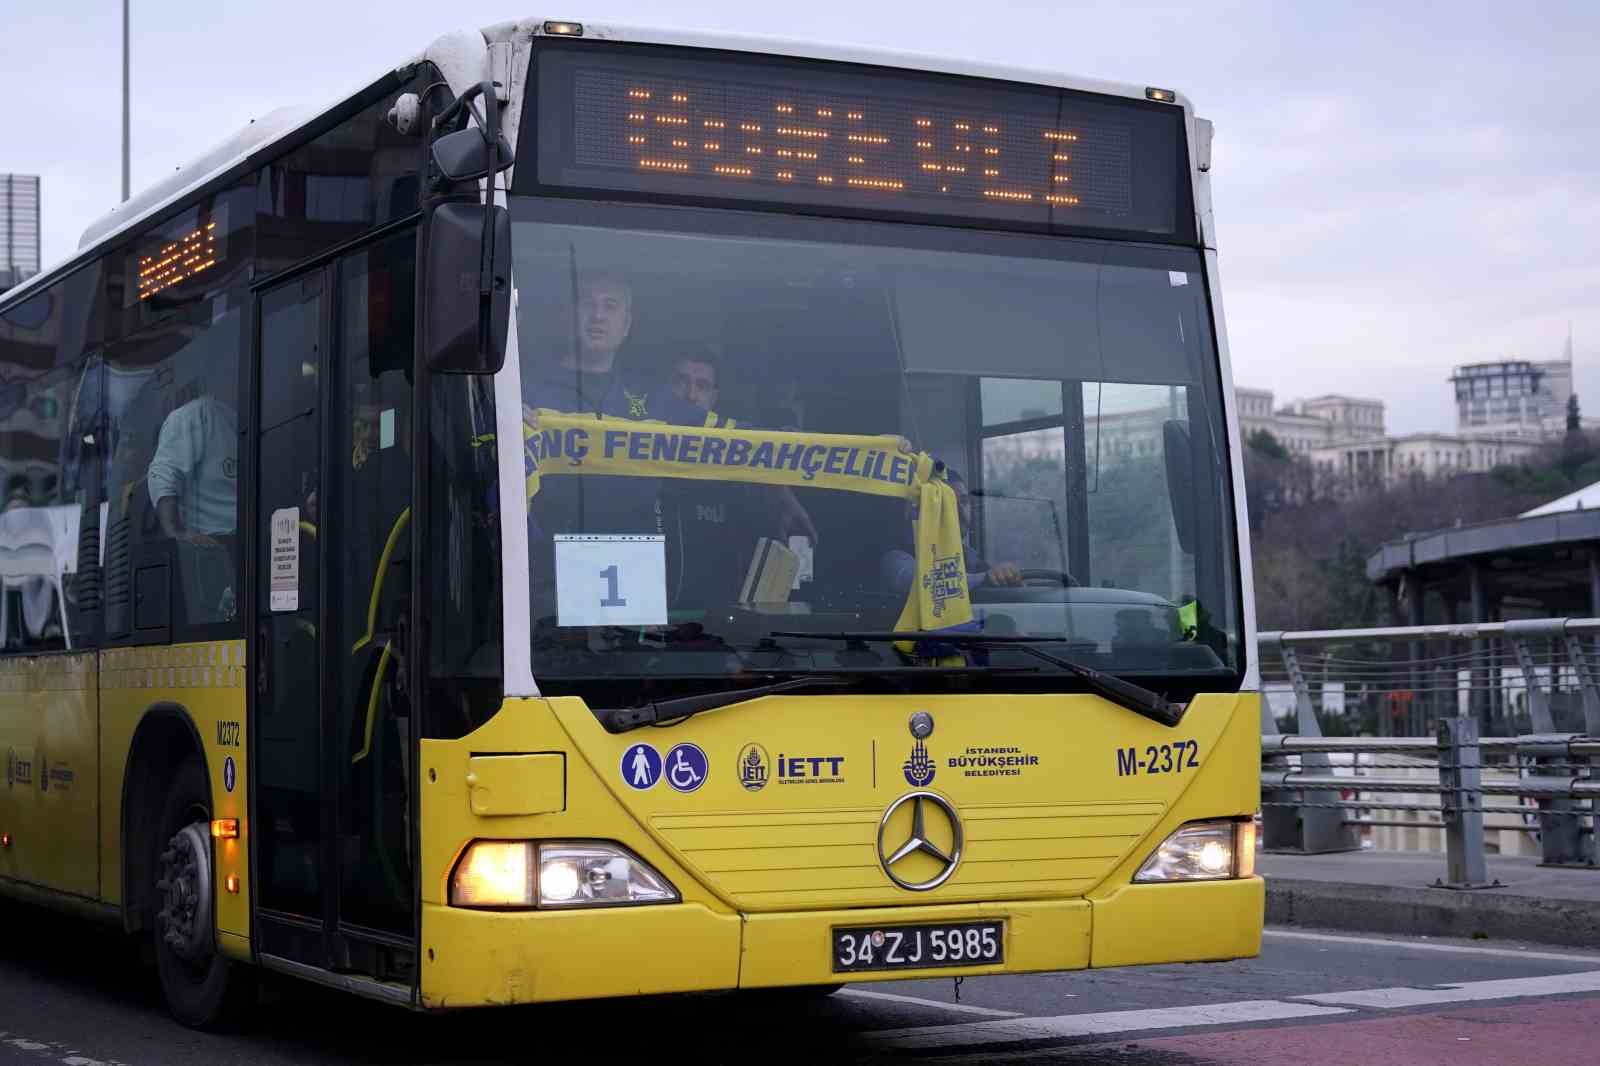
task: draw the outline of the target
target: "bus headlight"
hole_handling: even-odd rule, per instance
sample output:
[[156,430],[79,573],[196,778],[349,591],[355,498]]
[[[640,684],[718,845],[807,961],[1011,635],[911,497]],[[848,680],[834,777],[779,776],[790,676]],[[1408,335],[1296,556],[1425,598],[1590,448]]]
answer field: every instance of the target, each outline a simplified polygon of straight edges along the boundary
[[548,908],[647,903],[678,902],[678,893],[663,876],[637,856],[617,845],[594,842],[550,842],[539,845],[539,906]]
[[459,907],[512,909],[545,908],[552,909],[593,906],[677,902],[680,895],[660,873],[620,845],[597,842],[479,841],[472,842],[458,861],[450,880],[450,904]]
[[1190,823],[1173,832],[1147,859],[1133,878],[1134,883],[1212,880],[1252,877],[1254,873],[1255,855],[1255,826],[1253,820],[1229,820]]

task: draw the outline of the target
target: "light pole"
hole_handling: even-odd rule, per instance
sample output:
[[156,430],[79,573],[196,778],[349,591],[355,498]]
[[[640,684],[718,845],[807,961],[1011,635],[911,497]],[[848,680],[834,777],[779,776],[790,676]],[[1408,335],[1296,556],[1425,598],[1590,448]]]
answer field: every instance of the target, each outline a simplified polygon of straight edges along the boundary
[[130,196],[130,113],[129,90],[129,0],[123,0],[123,47],[122,82],[122,201],[126,202]]

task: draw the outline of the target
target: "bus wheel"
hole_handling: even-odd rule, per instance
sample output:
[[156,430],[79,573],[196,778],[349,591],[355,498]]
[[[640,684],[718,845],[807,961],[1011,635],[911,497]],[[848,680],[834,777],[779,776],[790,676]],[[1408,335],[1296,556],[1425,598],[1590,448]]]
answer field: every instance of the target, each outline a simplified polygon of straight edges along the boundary
[[184,1025],[197,1028],[225,1027],[239,1021],[255,998],[251,972],[221,955],[215,947],[214,892],[208,802],[209,791],[202,762],[194,757],[182,765],[167,794],[155,834],[154,889],[155,912],[152,929],[157,966],[166,1003],[174,1017]]

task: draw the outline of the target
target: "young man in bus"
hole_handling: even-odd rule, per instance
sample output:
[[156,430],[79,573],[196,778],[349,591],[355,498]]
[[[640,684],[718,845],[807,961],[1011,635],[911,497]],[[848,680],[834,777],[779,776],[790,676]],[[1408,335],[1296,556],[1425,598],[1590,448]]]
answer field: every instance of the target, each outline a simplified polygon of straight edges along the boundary
[[[778,488],[779,526],[769,531],[758,517],[760,504],[751,497],[759,487],[725,482],[684,481],[664,483],[662,492],[663,514],[670,535],[681,537],[683,561],[679,601],[694,606],[731,603],[758,534],[805,535],[815,544],[818,538],[815,524],[790,487]],[[705,412],[712,412],[720,401],[721,358],[709,345],[676,361],[669,379],[674,396]]]

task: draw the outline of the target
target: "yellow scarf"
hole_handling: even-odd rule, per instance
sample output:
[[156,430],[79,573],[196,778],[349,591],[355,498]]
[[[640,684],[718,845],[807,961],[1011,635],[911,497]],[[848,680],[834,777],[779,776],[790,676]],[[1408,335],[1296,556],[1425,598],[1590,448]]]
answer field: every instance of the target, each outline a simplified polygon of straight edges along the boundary
[[855,492],[912,501],[917,575],[896,627],[902,631],[926,631],[962,625],[972,620],[956,498],[938,463],[928,454],[903,452],[899,437],[801,433],[742,429],[708,414],[705,427],[694,427],[539,409],[535,414],[538,427],[524,423],[526,494],[531,504],[543,477],[558,475],[626,476],[726,481]]

